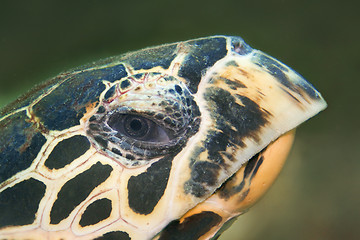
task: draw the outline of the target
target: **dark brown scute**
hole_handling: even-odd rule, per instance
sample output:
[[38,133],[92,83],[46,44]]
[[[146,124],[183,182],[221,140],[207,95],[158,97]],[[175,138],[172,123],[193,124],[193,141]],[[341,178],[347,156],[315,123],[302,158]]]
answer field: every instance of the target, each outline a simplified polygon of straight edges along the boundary
[[81,173],[65,183],[57,195],[57,198],[52,207],[50,214],[50,224],[57,224],[69,216],[69,215],[80,203],[86,199],[93,190],[107,179],[110,175],[113,169],[110,165],[104,165],[99,162],[95,164],[87,170]]
[[207,211],[202,212],[185,218],[180,224],[180,220],[176,220],[167,225],[167,226],[160,234],[159,240],[196,240],[205,234],[212,228],[218,224],[222,221],[222,217],[217,214],[213,212]]

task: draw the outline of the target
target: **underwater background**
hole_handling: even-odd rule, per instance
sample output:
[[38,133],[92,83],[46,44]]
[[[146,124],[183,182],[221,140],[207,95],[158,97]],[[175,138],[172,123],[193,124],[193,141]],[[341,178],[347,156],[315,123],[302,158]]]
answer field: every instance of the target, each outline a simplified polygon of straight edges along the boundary
[[0,108],[9,103],[38,83],[52,77],[65,70],[96,60],[149,46],[218,34],[241,36],[253,48],[259,49],[280,60],[300,73],[320,91],[329,105],[327,109],[299,127],[293,148],[284,168],[276,182],[261,201],[236,221],[232,227],[221,236],[221,240],[247,240],[274,239],[311,240],[360,239],[360,115],[360,37],[359,30],[360,20],[358,1],[311,0],[293,1],[282,0],[234,1],[229,0],[207,1],[184,0],[172,1],[161,0],[141,1],[32,1],[4,0],[0,6]]

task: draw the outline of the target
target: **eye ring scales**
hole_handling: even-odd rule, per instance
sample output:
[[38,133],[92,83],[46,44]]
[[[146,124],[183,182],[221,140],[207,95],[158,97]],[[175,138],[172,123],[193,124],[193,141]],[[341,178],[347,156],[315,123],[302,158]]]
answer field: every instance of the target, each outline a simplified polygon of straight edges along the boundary
[[187,139],[198,131],[200,120],[200,111],[192,95],[183,82],[172,76],[162,73],[152,72],[154,73],[138,74],[121,79],[115,82],[105,91],[104,98],[98,107],[96,112],[89,119],[87,123],[87,134],[90,140],[97,149],[105,154],[110,156],[122,164],[128,167],[132,167],[143,166],[153,160],[170,153],[175,154],[180,151]]

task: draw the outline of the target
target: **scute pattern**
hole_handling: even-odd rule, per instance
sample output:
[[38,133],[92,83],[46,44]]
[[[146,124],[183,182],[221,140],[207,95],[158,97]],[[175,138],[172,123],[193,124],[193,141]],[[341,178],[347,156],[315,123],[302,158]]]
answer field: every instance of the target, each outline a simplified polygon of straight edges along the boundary
[[206,69],[212,66],[219,60],[224,57],[227,53],[226,43],[226,39],[222,37],[217,38],[205,39],[189,41],[185,48],[190,48],[190,54],[186,57],[186,61],[182,65],[179,72],[179,76],[185,78],[188,82],[188,87],[192,93],[196,93],[199,82],[200,83],[202,75],[205,73]]
[[128,59],[128,64],[135,70],[141,70],[145,69],[146,70],[158,67],[162,67],[164,69],[168,69],[171,63],[174,59],[176,56],[176,49],[177,45],[175,44],[169,44],[171,45],[166,45],[159,48],[149,49],[149,51],[141,51],[133,53],[131,53],[127,56],[129,60]]
[[84,136],[80,135],[76,135],[69,138],[65,139],[58,143],[49,156],[45,162],[45,166],[50,169],[60,169],[64,167],[72,162],[81,156],[85,154],[86,151],[90,149],[90,143],[88,139]]
[[44,136],[40,132],[28,119],[25,111],[21,111],[7,118],[0,122],[0,186],[6,180],[17,173],[29,167],[40,151],[46,140]]
[[197,240],[206,233],[213,227],[217,225],[222,220],[221,216],[220,216],[213,212],[204,211],[200,213],[193,215],[187,218],[182,222],[176,221],[171,222],[163,231],[160,236],[158,240]]
[[175,154],[163,158],[154,163],[144,172],[137,176],[133,176],[129,179],[128,186],[128,190],[129,194],[128,199],[130,208],[136,212],[142,214],[150,214],[160,199],[163,195],[167,185],[172,164],[172,161]]
[[[264,169],[280,169],[280,165],[270,166],[274,159],[266,156],[266,147],[273,141],[325,108],[326,104],[318,92],[297,73],[271,57],[250,47],[240,37],[214,36],[144,49],[92,63],[61,74],[33,90],[2,110],[0,116],[0,239],[125,239],[199,239],[202,235],[206,239],[217,238],[221,232],[221,226],[241,213],[249,206],[241,202],[251,197],[256,200],[266,187],[259,185]],[[125,131],[123,123],[130,115],[156,129],[155,134],[147,138],[137,138]],[[270,170],[269,179],[273,179],[274,175]]]
[[[76,125],[80,125],[80,120],[86,112],[86,107],[91,104],[98,101],[100,93],[104,91],[105,87],[100,80],[102,80],[104,76],[100,76],[101,71],[97,74],[92,72],[84,72],[76,74],[63,83],[50,94],[34,105],[33,110],[35,115],[36,115],[48,130],[63,130]],[[63,104],[59,104],[60,101]]]
[[[13,226],[19,226],[23,225],[32,224],[36,219],[36,213],[37,213],[39,204],[44,195],[46,187],[45,184],[38,180],[31,178],[18,183],[11,187],[6,189],[0,193],[0,211],[1,215],[0,220],[0,227]],[[24,197],[23,192],[29,192]],[[29,188],[32,191],[28,191]]]
[[102,236],[95,239],[93,240],[116,240],[114,239],[119,240],[131,240],[131,239],[127,233],[126,232],[118,231],[115,231],[107,233]]
[[103,220],[107,219],[110,216],[112,208],[112,202],[110,199],[104,198],[95,201],[88,206],[84,212],[79,223],[81,227],[83,227],[96,224]]
[[102,165],[99,161],[89,169],[82,173],[65,183],[57,195],[57,199],[54,203],[50,213],[50,224],[57,224],[69,216],[69,215],[80,203],[86,199],[93,190],[107,179],[111,173],[113,169],[108,165]]

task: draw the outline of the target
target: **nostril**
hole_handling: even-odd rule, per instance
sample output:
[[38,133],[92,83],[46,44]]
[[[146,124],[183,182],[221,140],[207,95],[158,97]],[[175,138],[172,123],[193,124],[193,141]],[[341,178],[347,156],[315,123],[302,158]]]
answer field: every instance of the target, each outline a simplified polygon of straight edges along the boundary
[[253,50],[250,46],[246,44],[242,38],[238,37],[232,37],[231,41],[232,51],[236,53],[241,55],[245,55],[249,54]]

